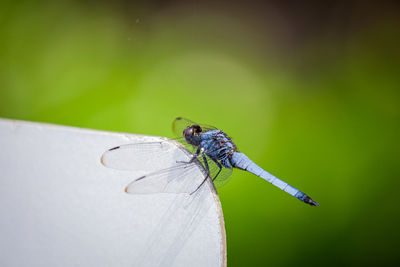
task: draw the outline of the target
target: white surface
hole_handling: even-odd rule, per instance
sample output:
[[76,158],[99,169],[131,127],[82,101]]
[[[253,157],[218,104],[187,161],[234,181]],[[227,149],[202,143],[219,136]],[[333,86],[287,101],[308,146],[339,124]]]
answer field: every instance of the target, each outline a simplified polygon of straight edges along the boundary
[[[101,155],[108,149],[118,145],[143,141],[161,140],[160,138],[89,130],[35,123],[0,119],[0,266],[226,266],[225,232],[219,200],[211,183],[207,182],[198,193],[191,196],[184,194],[165,194],[133,195],[125,193],[124,189],[128,183],[143,174],[143,172],[114,170],[103,166],[100,161]],[[180,157],[188,156],[176,146],[174,153]],[[194,170],[200,178],[204,174],[199,170]]]

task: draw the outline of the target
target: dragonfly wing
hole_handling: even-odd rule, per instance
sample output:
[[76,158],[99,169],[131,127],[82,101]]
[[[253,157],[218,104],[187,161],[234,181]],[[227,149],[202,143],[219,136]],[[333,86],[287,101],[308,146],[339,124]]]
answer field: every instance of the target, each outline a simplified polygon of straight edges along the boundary
[[177,149],[176,145],[168,141],[159,141],[155,142],[149,142],[135,143],[117,146],[108,150],[102,155],[101,162],[104,166],[115,169],[124,170],[130,170],[151,171],[163,169],[176,164],[176,161],[187,161],[187,157]]
[[184,136],[183,135],[183,130],[192,125],[198,124],[197,123],[188,119],[182,117],[178,117],[173,121],[172,126],[173,133],[177,136],[180,137]]
[[210,125],[204,124],[200,124],[191,120],[181,117],[177,117],[174,121],[172,125],[172,129],[175,135],[179,137],[182,137],[183,135],[183,130],[193,125],[198,125],[202,128],[203,132],[204,132],[217,129],[216,127]]
[[218,160],[214,160],[206,155],[203,156],[199,156],[199,160],[205,168],[205,166],[206,166],[204,158],[206,159],[208,167],[209,167],[210,175],[211,179],[214,179],[214,184],[216,188],[222,187],[224,185],[228,182],[232,174],[232,168],[227,168],[222,165]]
[[[216,188],[219,188],[223,186],[227,183],[228,183],[232,175],[232,168],[221,167],[223,168],[215,180],[213,181]],[[214,175],[213,177],[215,177]]]
[[197,151],[197,147],[194,146],[186,142],[185,138],[183,137],[178,137],[176,138],[171,139],[175,141],[176,141],[183,145],[191,154],[195,154]]
[[130,194],[143,194],[166,193],[192,193],[204,178],[200,169],[201,167],[194,163],[180,163],[178,165],[151,173],[138,178],[132,182],[126,187],[125,191]]

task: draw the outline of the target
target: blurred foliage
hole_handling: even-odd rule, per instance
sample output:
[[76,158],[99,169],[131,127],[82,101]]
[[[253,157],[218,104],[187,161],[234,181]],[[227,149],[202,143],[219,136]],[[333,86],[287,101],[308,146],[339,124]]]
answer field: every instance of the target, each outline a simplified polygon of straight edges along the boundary
[[308,207],[253,175],[236,170],[230,182],[219,190],[225,217],[228,247],[228,265],[233,266],[393,266],[400,263],[399,244],[399,211],[397,199],[399,184],[399,83],[399,22],[392,16],[387,16],[351,31],[344,39],[336,35],[320,38],[317,34],[301,44],[285,44],[274,35],[281,29],[278,23],[266,28],[255,19],[219,8],[169,7],[133,4],[126,10],[110,2],[70,2],[11,1],[0,4],[0,116],[4,117],[115,131],[171,137],[171,122],[177,116],[184,116],[199,122],[216,125],[233,137],[239,149],[267,170],[312,196],[321,206],[317,208]]

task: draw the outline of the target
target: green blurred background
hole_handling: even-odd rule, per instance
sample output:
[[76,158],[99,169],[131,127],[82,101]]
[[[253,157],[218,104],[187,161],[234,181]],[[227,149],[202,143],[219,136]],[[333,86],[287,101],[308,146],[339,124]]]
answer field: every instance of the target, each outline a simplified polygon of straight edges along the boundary
[[176,116],[183,116],[199,122],[215,125],[233,137],[239,149],[267,170],[307,193],[320,203],[320,207],[308,207],[253,175],[236,170],[230,182],[219,190],[226,223],[229,266],[400,266],[400,210],[398,206],[399,170],[400,69],[399,65],[400,7],[396,2],[334,1],[285,2],[279,1],[258,2],[164,1],[131,2],[119,1],[2,1],[0,5],[0,117],[115,131],[162,136],[172,136],[171,123]]

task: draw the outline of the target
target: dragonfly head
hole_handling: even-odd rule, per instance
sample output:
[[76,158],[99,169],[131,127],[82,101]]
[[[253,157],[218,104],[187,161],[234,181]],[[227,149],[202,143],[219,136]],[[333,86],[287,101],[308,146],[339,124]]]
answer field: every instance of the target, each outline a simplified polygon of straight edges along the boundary
[[188,143],[192,145],[196,146],[200,145],[200,141],[201,141],[200,135],[202,132],[202,128],[198,125],[191,125],[193,126],[188,126],[187,128],[183,130],[183,135]]

